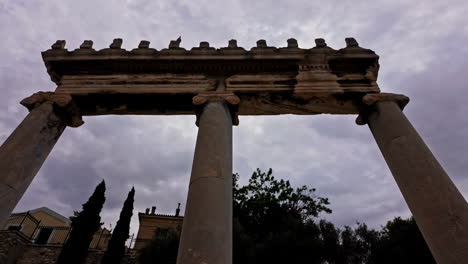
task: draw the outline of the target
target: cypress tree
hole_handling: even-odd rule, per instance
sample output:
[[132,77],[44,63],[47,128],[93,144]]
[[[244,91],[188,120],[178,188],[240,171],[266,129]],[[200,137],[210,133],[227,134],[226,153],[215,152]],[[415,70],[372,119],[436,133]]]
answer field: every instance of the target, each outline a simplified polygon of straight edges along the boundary
[[105,201],[105,183],[104,179],[95,189],[94,193],[90,197],[88,201],[82,206],[84,209],[72,218],[72,229],[70,233],[69,238],[64,245],[56,263],[58,264],[81,264],[85,262],[89,245],[92,240],[95,233],[100,227],[102,225],[100,215],[99,215]]
[[101,264],[116,264],[120,263],[124,255],[125,251],[125,243],[129,236],[130,223],[133,212],[133,208],[135,189],[132,187],[131,191],[128,193],[128,197],[125,201],[121,211],[119,219],[113,232],[110,240],[108,246],[107,250],[104,255]]

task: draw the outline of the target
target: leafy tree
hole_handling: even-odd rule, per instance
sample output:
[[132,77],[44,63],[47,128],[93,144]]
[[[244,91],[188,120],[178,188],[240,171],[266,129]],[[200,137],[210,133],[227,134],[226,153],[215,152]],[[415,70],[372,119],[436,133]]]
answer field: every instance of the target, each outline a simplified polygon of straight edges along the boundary
[[322,252],[322,258],[330,264],[334,264],[339,262],[341,252],[340,237],[340,229],[335,228],[334,224],[325,220],[320,220],[319,225],[322,243],[321,254]]
[[427,264],[436,263],[420,231],[419,230],[413,217],[406,219],[402,219],[399,216],[386,224],[380,233],[380,237],[372,254],[372,260],[368,263],[377,264],[398,263],[402,264],[417,263],[423,263]]
[[331,264],[382,264],[399,263],[403,264],[410,263],[424,263],[430,264],[435,262],[413,218],[403,219],[398,217],[388,222],[379,232],[373,229],[369,229],[366,224],[359,223],[354,229],[346,225],[343,230],[336,229],[331,223],[320,223],[322,238],[324,241],[323,253],[325,254],[324,259]]
[[164,229],[159,228],[154,232],[153,237],[144,248],[141,249],[139,253],[138,260],[140,264],[176,264],[177,254],[178,249],[179,245],[179,241],[180,227],[176,230],[172,228]]
[[314,263],[347,264],[428,263],[435,263],[429,250],[413,218],[405,220],[398,218],[388,222],[380,232],[370,228],[364,223],[359,223],[354,228],[346,226],[341,230],[337,228],[330,222],[323,220],[316,223],[317,216],[321,213],[332,213],[328,206],[328,199],[314,195],[315,189],[310,189],[305,186],[293,189],[288,181],[277,180],[273,177],[271,168],[267,173],[256,169],[246,186],[239,187],[238,182],[239,175],[234,174],[234,240],[233,257],[234,263]]
[[270,168],[266,173],[258,169],[252,174],[247,185],[242,187],[238,185],[238,174],[233,174],[234,186],[233,190],[234,200],[234,263],[321,263],[323,259],[320,251],[322,244],[320,237],[320,227],[313,221],[321,212],[332,213],[328,206],[328,199],[316,196],[315,189],[310,189],[305,186],[298,188],[293,188],[289,181],[275,179]]
[[254,171],[247,186],[239,187],[238,182],[239,175],[234,173],[233,177],[234,187],[233,191],[234,199],[234,209],[238,209],[238,213],[243,210],[247,213],[249,217],[253,217],[252,221],[256,222],[260,221],[270,214],[276,212],[276,210],[283,210],[294,217],[304,220],[310,219],[317,216],[322,212],[329,213],[333,212],[327,206],[329,203],[328,199],[314,195],[315,189],[310,189],[306,186],[294,189],[291,185],[289,181],[275,179],[271,167],[267,172],[263,172],[259,169]]
[[363,245],[362,240],[360,240],[356,232],[350,226],[345,226],[341,233],[341,245],[340,252],[338,260],[338,263],[348,264],[349,263],[363,263],[364,248]]
[[102,259],[101,263],[106,264],[115,264],[120,263],[125,253],[125,242],[129,237],[129,233],[131,218],[133,214],[133,208],[135,189],[132,187],[131,191],[128,194],[128,196],[124,203],[119,219],[113,232],[106,251]]
[[354,230],[355,236],[359,241],[358,245],[360,257],[360,261],[363,263],[368,263],[368,264],[372,263],[372,255],[376,250],[376,248],[380,240],[380,232],[373,229],[369,229],[367,225],[363,223],[358,223],[358,226]]
[[79,264],[84,263],[87,255],[89,245],[92,240],[94,233],[99,229],[102,224],[100,221],[101,219],[99,215],[105,201],[105,183],[104,180],[95,188],[95,190],[88,200],[83,206],[83,210],[77,214],[73,218],[71,226],[72,228],[69,238],[63,247],[57,261],[58,264]]

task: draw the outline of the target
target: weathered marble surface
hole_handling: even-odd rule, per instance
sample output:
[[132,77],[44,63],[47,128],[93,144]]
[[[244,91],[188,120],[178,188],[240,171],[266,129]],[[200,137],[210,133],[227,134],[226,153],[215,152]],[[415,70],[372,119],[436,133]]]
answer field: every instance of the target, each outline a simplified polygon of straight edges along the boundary
[[216,81],[222,76],[225,80],[226,91],[235,93],[241,100],[238,111],[240,115],[313,114],[327,113],[332,114],[355,114],[359,112],[358,105],[364,93],[376,93],[380,91],[376,82],[379,68],[378,57],[372,50],[361,48],[354,39],[348,38],[346,48],[336,50],[328,47],[323,39],[317,39],[315,48],[301,49],[295,39],[289,39],[286,47],[270,47],[265,40],[257,40],[257,46],[247,50],[238,46],[235,40],[229,41],[228,47],[218,48],[211,47],[207,41],[201,41],[200,46],[186,50],[180,46],[180,40],[172,41],[168,49],[158,50],[151,48],[149,41],[142,41],[138,48],[128,51],[121,48],[122,39],[115,39],[109,48],[97,51],[92,48],[92,41],[85,41],[79,48],[72,51],[66,50],[64,41],[58,41],[53,48],[42,53],[44,61],[51,78],[57,85],[56,92],[70,94],[76,100],[84,115],[127,114],[194,114],[193,109],[189,108],[191,98],[202,91],[216,93]]
[[31,111],[0,147],[0,227],[4,225],[4,221],[8,218],[41,167],[67,125],[74,127],[80,126],[83,122],[70,96],[48,92],[40,92],[24,99],[21,103]]
[[383,94],[381,95],[368,95],[364,97],[364,103],[371,106],[366,120],[385,159],[434,257],[441,264],[458,264],[467,263],[468,257],[468,204],[417,132],[400,109],[409,101],[407,97],[399,95]]
[[65,128],[66,124],[53,111],[53,107],[52,103],[45,103],[31,111],[23,121],[7,139],[0,148],[0,226],[3,226],[4,222],[9,216],[14,208],[21,198],[45,160]]
[[187,201],[178,255],[177,263],[182,264],[218,263],[228,264],[232,263],[232,125],[231,116],[227,104],[222,100],[212,100],[205,104],[200,117],[199,126]]

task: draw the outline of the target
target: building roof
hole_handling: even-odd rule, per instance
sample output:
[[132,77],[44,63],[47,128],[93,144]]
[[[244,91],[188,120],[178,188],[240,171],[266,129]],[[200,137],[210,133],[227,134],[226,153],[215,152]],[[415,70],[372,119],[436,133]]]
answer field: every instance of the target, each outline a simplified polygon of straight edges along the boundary
[[183,220],[184,216],[179,216],[167,214],[148,214],[141,212],[139,212],[138,215],[140,222],[142,217],[152,218],[167,219],[174,219]]
[[23,215],[29,212],[29,214],[33,214],[37,212],[44,212],[60,220],[69,225],[71,224],[71,220],[68,218],[62,215],[47,207],[41,207],[39,208],[38,208],[24,212],[17,213],[13,213],[10,217],[14,217],[16,216]]

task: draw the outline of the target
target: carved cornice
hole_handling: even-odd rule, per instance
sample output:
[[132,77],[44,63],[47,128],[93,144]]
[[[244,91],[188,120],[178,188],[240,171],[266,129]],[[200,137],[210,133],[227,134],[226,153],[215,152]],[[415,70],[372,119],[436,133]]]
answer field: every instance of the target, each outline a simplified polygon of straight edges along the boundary
[[[78,49],[67,51],[64,41],[59,41],[50,49],[42,53],[45,64],[52,79],[57,85],[55,92],[70,94],[84,115],[123,114],[193,114],[194,106],[192,102],[193,97],[200,93],[232,92],[243,101],[237,106],[240,115],[312,114],[324,113],[339,114],[358,114],[362,104],[361,99],[364,94],[380,92],[377,82],[379,56],[369,49],[361,48],[355,40],[350,38],[346,40],[346,46],[341,49],[330,48],[323,39],[317,39],[315,47],[309,48],[300,47],[295,39],[289,39],[284,47],[273,47],[264,40],[259,40],[254,48],[241,48],[235,40],[230,40],[227,47],[215,48],[205,41],[195,48],[182,48],[182,39],[171,41],[170,45],[160,51],[151,47],[149,41],[142,41],[136,49],[127,50],[123,48],[121,39],[115,39],[107,49],[94,50],[92,41],[86,40]],[[224,89],[218,89],[216,80],[224,78]],[[195,103],[205,100],[197,97]]]
[[196,107],[196,125],[199,125],[200,116],[202,112],[204,105],[210,101],[216,101],[214,100],[222,101],[226,102],[230,111],[233,125],[239,125],[238,110],[238,106],[240,102],[240,98],[233,93],[229,92],[214,92],[212,93],[201,93],[193,97],[192,102]]
[[84,122],[82,119],[81,113],[70,95],[68,94],[49,92],[38,92],[22,100],[20,103],[24,106],[30,111],[44,103],[50,103],[54,105],[54,110],[59,116],[63,117],[67,125],[71,127],[77,127],[81,126]]
[[363,125],[367,124],[367,119],[369,112],[373,111],[373,107],[376,103],[381,102],[395,102],[399,106],[402,111],[409,102],[409,97],[400,94],[384,93],[379,93],[377,94],[369,94],[365,95],[362,99],[363,107],[358,116],[356,120],[356,124]]
[[236,40],[230,40],[228,46],[219,48],[211,47],[208,42],[202,41],[199,46],[188,49],[182,48],[179,40],[171,41],[169,48],[158,50],[150,47],[149,41],[143,40],[138,47],[132,50],[126,50],[121,47],[123,39],[115,39],[109,47],[101,50],[94,50],[92,40],[85,40],[78,49],[69,51],[65,47],[65,40],[60,40],[53,44],[52,48],[42,53],[43,58],[49,73],[53,81],[59,84],[63,75],[96,74],[121,74],[166,72],[191,73],[195,72],[208,74],[215,73],[227,73],[231,74],[244,73],[295,71],[303,64],[319,64],[311,66],[303,66],[318,69],[329,67],[329,63],[334,64],[343,62],[356,66],[356,59],[372,62],[377,61],[379,57],[371,50],[359,47],[356,41],[352,38],[347,40],[347,47],[337,50],[328,47],[323,39],[316,39],[316,46],[308,49],[300,48],[296,39],[288,39],[286,47],[277,47],[269,46],[265,40],[258,40],[256,46],[248,49],[237,46]]

